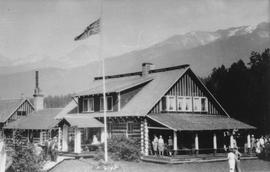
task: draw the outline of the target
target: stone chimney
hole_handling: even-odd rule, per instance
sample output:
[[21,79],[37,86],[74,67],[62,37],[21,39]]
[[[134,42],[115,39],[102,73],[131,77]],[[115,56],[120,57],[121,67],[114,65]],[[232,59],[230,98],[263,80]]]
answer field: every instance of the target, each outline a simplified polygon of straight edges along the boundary
[[34,98],[34,106],[36,111],[41,110],[44,108],[44,96],[45,95],[41,94],[41,89],[39,87],[39,71],[35,71],[35,87],[33,96]]
[[153,65],[152,63],[142,63],[142,76],[145,77],[143,76],[148,76],[149,73]]

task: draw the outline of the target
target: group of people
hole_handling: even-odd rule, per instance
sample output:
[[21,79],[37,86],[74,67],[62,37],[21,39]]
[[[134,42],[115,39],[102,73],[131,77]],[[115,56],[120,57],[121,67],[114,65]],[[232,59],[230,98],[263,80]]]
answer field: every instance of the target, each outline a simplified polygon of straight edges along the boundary
[[168,144],[165,143],[162,135],[160,135],[158,139],[157,135],[154,135],[154,138],[152,142],[153,154],[157,156],[157,155],[164,156],[164,154],[165,148],[167,152],[168,150],[168,155],[171,156],[172,156],[173,145],[173,141],[171,136],[169,136],[168,140]]
[[270,137],[261,136],[261,137],[256,139],[253,134],[251,137],[251,148],[252,152],[256,152],[254,153],[258,154],[262,153],[266,146],[267,147],[270,143]]
[[46,159],[50,159],[52,161],[57,161],[58,153],[58,146],[57,137],[52,138],[54,139],[49,138],[49,139],[45,141],[44,147],[43,151],[44,149],[44,158]]

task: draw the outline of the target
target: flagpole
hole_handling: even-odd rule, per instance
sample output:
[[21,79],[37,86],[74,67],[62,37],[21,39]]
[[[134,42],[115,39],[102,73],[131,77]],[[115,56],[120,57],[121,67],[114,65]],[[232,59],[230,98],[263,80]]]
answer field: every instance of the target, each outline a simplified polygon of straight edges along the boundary
[[107,106],[106,95],[105,74],[105,61],[102,53],[103,51],[103,32],[102,34],[103,26],[103,0],[101,0],[100,18],[100,38],[99,55],[100,59],[101,57],[102,65],[102,76],[103,94],[103,102],[104,108],[103,106],[104,122],[104,131],[105,135],[104,144],[104,158],[105,162],[108,162],[108,156],[107,139]]

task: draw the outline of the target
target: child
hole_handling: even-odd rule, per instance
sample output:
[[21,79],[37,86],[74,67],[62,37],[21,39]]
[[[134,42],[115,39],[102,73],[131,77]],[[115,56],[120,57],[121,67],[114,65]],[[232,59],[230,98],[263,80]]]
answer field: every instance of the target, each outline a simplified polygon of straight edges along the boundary
[[229,148],[228,158],[229,168],[229,172],[234,172],[235,170],[235,154],[233,152],[232,148]]

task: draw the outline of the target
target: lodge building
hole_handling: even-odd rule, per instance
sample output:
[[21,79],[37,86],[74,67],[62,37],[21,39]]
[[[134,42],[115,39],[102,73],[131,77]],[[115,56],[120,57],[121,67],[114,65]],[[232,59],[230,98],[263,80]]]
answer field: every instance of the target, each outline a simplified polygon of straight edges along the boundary
[[[184,154],[189,150],[195,150],[196,153],[202,153],[212,151],[222,151],[224,144],[233,144],[233,140],[237,139],[239,147],[243,147],[246,142],[250,149],[250,133],[254,127],[234,119],[230,117],[228,113],[194,73],[191,69],[189,65],[183,65],[157,69],[151,69],[152,64],[148,63],[142,63],[142,71],[137,72],[106,76],[106,82],[107,125],[109,138],[115,135],[123,135],[127,137],[135,137],[140,138],[141,144],[141,154],[146,155],[151,154],[151,145],[154,135],[162,135],[166,143],[169,136],[172,136],[174,145],[173,147],[175,154]],[[93,85],[88,90],[77,93],[74,97],[74,101],[70,102],[56,118],[60,121],[66,121],[60,129],[61,150],[64,151],[80,153],[88,150],[86,145],[91,145],[96,136],[101,144],[105,137],[103,125],[104,118],[103,113],[104,107],[103,100],[102,77],[95,77]],[[241,134],[238,139],[232,134],[236,131]]]

